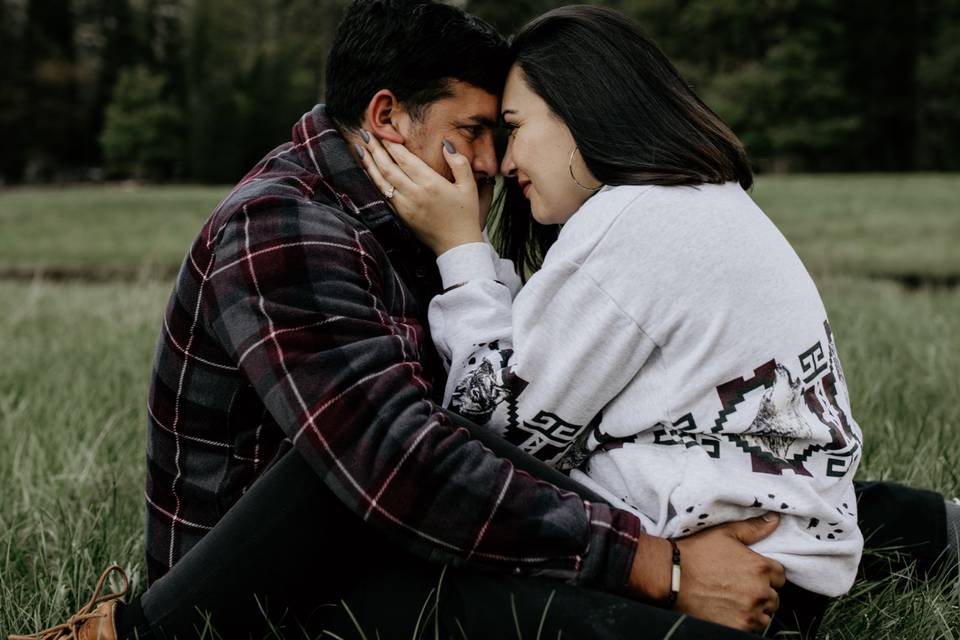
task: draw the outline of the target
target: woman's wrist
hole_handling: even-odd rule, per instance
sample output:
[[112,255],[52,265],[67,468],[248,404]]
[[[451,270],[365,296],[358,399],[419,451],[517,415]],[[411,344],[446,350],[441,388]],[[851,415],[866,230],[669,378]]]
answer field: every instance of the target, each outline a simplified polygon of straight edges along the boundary
[[439,239],[432,244],[431,248],[438,258],[448,251],[462,245],[479,242],[480,243],[484,242],[482,231],[478,228],[475,233],[471,232],[445,238]]
[[441,253],[437,258],[437,265],[445,289],[455,285],[479,279],[495,280],[497,275],[495,266],[489,245],[483,242],[481,237],[481,240],[459,244]]

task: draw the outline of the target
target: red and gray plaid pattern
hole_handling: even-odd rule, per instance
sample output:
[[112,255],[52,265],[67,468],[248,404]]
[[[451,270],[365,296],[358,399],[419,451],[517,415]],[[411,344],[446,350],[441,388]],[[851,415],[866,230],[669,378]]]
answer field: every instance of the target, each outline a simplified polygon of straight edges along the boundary
[[209,531],[291,441],[345,505],[410,551],[435,560],[521,574],[545,575],[617,591],[626,583],[641,525],[631,514],[585,501],[521,472],[452,425],[436,410],[434,389],[442,389],[442,371],[424,322],[427,302],[440,287],[434,259],[403,228],[347,150],[347,144],[319,105],[294,125],[293,140],[270,153],[233,190],[212,214],[186,256],[167,309],[157,351],[149,399],[146,496],[148,581],[156,581]]

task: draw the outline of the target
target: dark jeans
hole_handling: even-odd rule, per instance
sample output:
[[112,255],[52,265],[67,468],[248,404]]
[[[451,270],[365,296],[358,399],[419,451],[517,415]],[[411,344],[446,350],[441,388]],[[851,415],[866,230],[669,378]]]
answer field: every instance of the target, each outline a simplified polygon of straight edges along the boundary
[[[512,637],[535,638],[546,610],[541,637],[586,638],[665,637],[679,620],[677,613],[602,592],[550,580],[485,573],[463,568],[444,568],[408,554],[358,518],[333,495],[300,455],[291,449],[270,468],[204,539],[141,597],[143,612],[158,638],[196,638],[207,623],[223,638],[265,636],[267,619],[289,637],[318,637],[326,629],[343,638],[360,638],[351,614],[369,638],[411,638],[423,609],[422,625],[432,636],[436,624],[442,638],[501,638]],[[861,527],[871,546],[912,545],[902,561],[915,561],[923,569],[931,568],[946,543],[943,498],[937,494],[886,483],[859,485]],[[604,501],[589,490],[483,429],[456,418],[494,452],[536,476],[595,501]],[[781,594],[781,605],[770,631],[803,629],[813,635],[827,599],[789,585]],[[672,638],[745,638],[753,636],[688,617],[675,629]],[[889,572],[891,560],[871,558],[864,568],[871,576]],[[429,613],[437,601],[436,615]]]

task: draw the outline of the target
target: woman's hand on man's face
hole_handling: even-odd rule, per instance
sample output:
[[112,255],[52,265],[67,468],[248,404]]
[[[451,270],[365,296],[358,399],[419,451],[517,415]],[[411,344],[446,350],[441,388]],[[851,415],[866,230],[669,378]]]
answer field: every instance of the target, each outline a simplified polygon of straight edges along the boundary
[[483,241],[482,226],[486,210],[481,215],[480,194],[469,161],[445,140],[442,153],[454,176],[453,183],[435,171],[422,160],[402,145],[385,140],[381,141],[368,133],[365,142],[357,147],[363,166],[374,183],[384,194],[397,213],[418,238],[438,255],[461,244]]

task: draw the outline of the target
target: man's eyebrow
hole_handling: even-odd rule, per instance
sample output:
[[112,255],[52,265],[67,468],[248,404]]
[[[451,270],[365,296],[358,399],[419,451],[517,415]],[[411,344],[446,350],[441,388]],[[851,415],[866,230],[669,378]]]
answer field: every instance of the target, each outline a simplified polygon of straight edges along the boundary
[[459,124],[462,126],[481,126],[487,128],[496,128],[498,123],[494,120],[484,116],[478,115],[472,115],[467,118],[465,122]]

